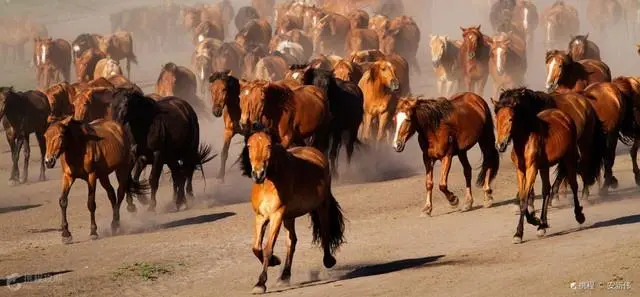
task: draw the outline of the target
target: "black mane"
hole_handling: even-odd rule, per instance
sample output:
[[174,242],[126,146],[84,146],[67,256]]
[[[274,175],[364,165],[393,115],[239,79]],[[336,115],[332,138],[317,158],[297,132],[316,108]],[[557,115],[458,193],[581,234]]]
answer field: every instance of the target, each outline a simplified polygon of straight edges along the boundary
[[415,108],[415,116],[418,122],[422,124],[424,128],[433,131],[437,129],[440,125],[451,113],[454,109],[453,104],[448,99],[444,98],[438,98],[436,99],[418,99]]
[[536,119],[538,113],[544,110],[555,106],[555,103],[550,95],[546,93],[532,90],[525,87],[521,87],[503,91],[500,96],[499,100],[495,107],[496,112],[500,109],[506,107],[510,107],[514,109],[516,116],[524,116],[527,121]]

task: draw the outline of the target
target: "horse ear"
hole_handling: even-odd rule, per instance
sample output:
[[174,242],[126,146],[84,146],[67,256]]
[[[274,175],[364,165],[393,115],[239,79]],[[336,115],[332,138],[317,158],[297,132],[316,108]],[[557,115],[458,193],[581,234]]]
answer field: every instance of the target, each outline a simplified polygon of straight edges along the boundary
[[464,28],[460,26],[461,31],[464,32],[465,32],[465,28]]
[[481,25],[479,25],[475,28],[478,30],[482,29],[481,28]]
[[587,32],[584,38],[586,40],[587,40],[589,36],[589,32],[588,34]]

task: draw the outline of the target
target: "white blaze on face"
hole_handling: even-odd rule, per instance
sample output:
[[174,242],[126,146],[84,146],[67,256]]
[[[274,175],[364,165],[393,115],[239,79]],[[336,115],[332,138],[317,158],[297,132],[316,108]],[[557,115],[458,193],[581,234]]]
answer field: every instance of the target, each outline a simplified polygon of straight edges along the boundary
[[292,78],[294,79],[298,79],[298,78],[300,74],[299,72],[295,72],[292,74]]
[[200,76],[201,80],[204,80],[205,76],[204,71],[204,65],[201,65],[200,72]]
[[201,42],[204,40],[204,37],[201,33],[198,37],[198,41]]
[[41,63],[44,63],[46,60],[46,49],[45,45],[42,45],[41,48],[41,60],[40,58]]
[[554,58],[548,66],[547,73],[546,88],[548,88],[554,83],[556,82],[552,81],[552,73],[555,68],[557,64],[556,60]]
[[80,47],[78,45],[74,45],[73,48],[74,52],[79,52],[80,51]]
[[399,131],[402,125],[407,118],[407,114],[403,112],[399,112],[396,116],[396,127],[393,141],[393,145],[394,149],[397,148],[397,144]]
[[552,26],[551,22],[547,22],[547,41],[551,41],[551,36]]
[[524,31],[528,30],[528,15],[529,13],[528,8],[524,8],[523,13],[523,28],[526,30]]
[[505,50],[502,48],[497,48],[496,51],[496,66],[498,70],[498,71],[502,71],[504,66],[504,58]]

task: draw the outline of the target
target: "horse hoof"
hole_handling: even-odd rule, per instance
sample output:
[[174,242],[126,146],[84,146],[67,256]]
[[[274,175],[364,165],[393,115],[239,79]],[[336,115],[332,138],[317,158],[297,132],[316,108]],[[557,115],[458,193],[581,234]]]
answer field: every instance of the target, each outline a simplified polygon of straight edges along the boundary
[[252,290],[252,294],[264,294],[266,291],[266,286],[264,285],[256,285]]
[[277,281],[276,286],[279,287],[286,287],[290,286],[290,279],[288,278],[284,278],[286,279],[281,279]]
[[612,176],[610,182],[609,186],[613,189],[617,189],[618,187],[618,181],[616,177],[614,176]]
[[493,204],[493,199],[485,199],[483,203],[484,208],[491,208]]
[[25,178],[23,179],[22,179],[18,182],[21,184],[26,184],[28,180]]
[[583,224],[584,223],[586,219],[583,213],[579,212],[581,213],[577,213],[575,216],[576,221],[580,224]]
[[546,233],[546,229],[542,228],[543,229],[538,229],[537,232],[537,236],[540,237],[544,237]]
[[463,205],[462,209],[461,207],[461,212],[466,212],[470,210],[471,210],[472,206],[472,202],[468,202],[467,204],[466,201]]
[[514,236],[512,240],[513,245],[514,244],[518,244],[522,243],[522,238],[518,236]]
[[277,266],[281,264],[281,260],[276,256],[271,256],[269,263],[269,266]]
[[635,174],[635,181],[636,185],[640,186],[640,174]]
[[323,263],[326,268],[332,268],[336,263],[336,259],[332,256],[325,256],[323,259]]
[[137,210],[136,206],[134,204],[131,204],[127,205],[127,211],[130,213],[135,213]]
[[428,212],[424,211],[420,213],[419,217],[423,218],[427,217],[431,217],[431,213],[430,211]]
[[67,237],[63,236],[62,239],[62,243],[64,244],[68,244],[72,243],[73,239],[71,235],[70,235]]
[[420,217],[425,217],[429,216],[430,218],[432,211],[432,206],[427,206],[429,207],[426,207],[422,209],[422,214],[421,212]]
[[454,199],[451,201],[449,201],[450,206],[453,208],[457,208],[459,204],[459,200],[457,196],[453,195]]
[[96,234],[91,234],[90,237],[91,240],[97,240],[98,239],[98,235]]
[[17,185],[17,181],[12,179],[13,180],[9,180],[8,182],[8,186],[15,186]]

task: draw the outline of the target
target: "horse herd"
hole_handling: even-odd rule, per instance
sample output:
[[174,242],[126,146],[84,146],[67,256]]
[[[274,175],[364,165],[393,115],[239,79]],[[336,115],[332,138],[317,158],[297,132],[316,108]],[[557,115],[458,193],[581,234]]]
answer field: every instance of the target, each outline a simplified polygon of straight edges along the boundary
[[[568,184],[573,195],[575,220],[581,224],[586,220],[578,196],[577,175],[583,181],[583,202],[604,170],[601,194],[618,185],[612,170],[618,140],[632,146],[631,155],[636,182],[640,186],[640,172],[636,160],[640,134],[640,78],[621,76],[613,79],[596,43],[584,36],[572,36],[567,50],[551,49],[546,52],[546,91],[524,88],[528,50],[533,44],[535,6],[529,1],[498,1],[490,16],[496,35],[484,36],[479,25],[463,29],[460,41],[432,34],[430,46],[439,97],[428,99],[411,94],[410,73],[421,73],[416,57],[421,34],[415,20],[397,11],[403,9],[385,2],[380,13],[370,17],[363,9],[353,9],[343,16],[333,2],[320,6],[291,1],[276,7],[273,1],[258,1],[235,12],[229,0],[217,4],[180,7],[177,19],[191,31],[194,50],[190,67],[166,62],[158,77],[154,93],[146,94],[130,79],[129,62],[137,63],[131,31],[148,32],[145,42],[163,42],[168,26],[151,35],[148,24],[163,21],[171,6],[146,11],[147,19],[128,18],[130,11],[112,15],[114,33],[107,36],[85,33],[71,43],[61,39],[41,38],[34,39],[34,64],[40,90],[19,92],[10,87],[0,87],[0,114],[12,154],[11,184],[27,182],[30,153],[29,134],[35,133],[41,152],[40,180],[45,180],[45,167],[54,168],[58,160],[63,171],[60,201],[63,243],[72,242],[66,215],[68,193],[76,178],[88,182],[88,207],[91,214],[91,239],[97,239],[95,192],[98,181],[105,190],[113,208],[111,233],[119,233],[120,205],[126,197],[129,213],[137,210],[133,197],[154,212],[161,172],[165,164],[171,170],[173,198],[178,211],[193,197],[193,174],[215,157],[209,145],[200,142],[200,122],[212,116],[223,119],[224,130],[218,179],[224,180],[231,139],[236,134],[244,135],[244,147],[238,159],[243,173],[254,181],[250,197],[255,217],[254,253],[264,266],[253,292],[265,293],[268,267],[282,264],[272,251],[281,226],[287,231],[287,255],[279,281],[288,283],[296,243],[295,218],[310,213],[314,239],[324,249],[324,266],[330,268],[337,263],[333,255],[344,240],[344,220],[339,203],[331,192],[332,178],[339,177],[338,154],[344,144],[349,164],[356,147],[378,147],[390,142],[395,152],[403,152],[410,138],[416,134],[426,172],[426,200],[422,213],[432,214],[433,171],[436,160],[442,163],[439,188],[451,206],[457,207],[460,199],[446,186],[453,159],[456,155],[462,164],[465,181],[465,197],[461,211],[473,209],[472,168],[466,153],[478,143],[483,160],[475,183],[484,191],[483,207],[493,206],[492,180],[498,175],[501,154],[512,144],[511,159],[517,172],[519,221],[512,241],[522,242],[524,220],[538,227],[538,235],[543,236],[548,226],[547,215],[552,195]],[[543,14],[547,33],[563,31],[553,25],[570,23],[575,9],[559,0]],[[532,211],[534,183],[538,173],[542,181],[542,211],[539,219]],[[494,83],[494,95],[488,101],[482,97],[489,75]],[[233,41],[223,42],[232,19],[239,30]],[[74,60],[77,82],[70,83],[70,65]],[[148,181],[140,179],[146,165],[152,165]],[[558,165],[554,184],[550,183],[549,168]],[[114,171],[119,185],[115,191],[108,178]],[[127,77],[119,68],[119,60],[127,59]],[[24,147],[24,167],[20,175],[19,154]],[[351,0],[348,5],[358,6],[362,1]],[[208,104],[199,96],[211,96]],[[268,224],[268,240],[262,246]],[[50,86],[52,76],[59,82]]]

